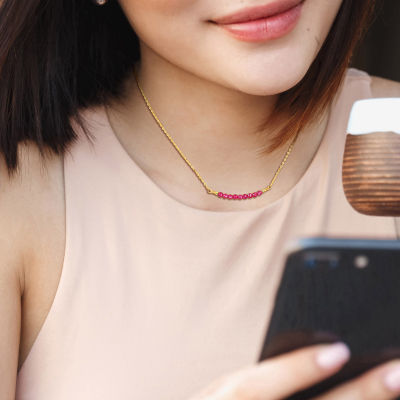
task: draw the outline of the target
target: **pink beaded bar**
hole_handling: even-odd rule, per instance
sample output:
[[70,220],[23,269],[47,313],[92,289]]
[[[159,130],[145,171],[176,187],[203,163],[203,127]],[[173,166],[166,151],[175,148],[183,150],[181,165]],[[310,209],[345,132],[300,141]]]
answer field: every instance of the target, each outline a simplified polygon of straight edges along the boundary
[[259,190],[259,191],[252,193],[238,195],[236,194],[228,194],[221,192],[218,193],[218,197],[220,198],[227,199],[232,200],[230,199],[237,200],[249,199],[254,198],[260,196],[265,193],[263,191]]

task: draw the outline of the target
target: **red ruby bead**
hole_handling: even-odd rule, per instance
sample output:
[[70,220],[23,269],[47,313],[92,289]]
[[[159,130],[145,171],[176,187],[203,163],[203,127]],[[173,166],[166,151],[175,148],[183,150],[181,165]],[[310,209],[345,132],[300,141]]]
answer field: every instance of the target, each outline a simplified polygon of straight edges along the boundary
[[243,199],[247,199],[248,197],[248,195],[247,194],[243,194],[242,197]]
[[256,192],[258,193],[258,196],[260,196],[264,193],[261,191]]
[[233,195],[229,194],[228,197],[228,199],[233,199]]
[[238,195],[237,197],[240,201],[241,200],[243,196],[242,195]]
[[236,194],[234,194],[233,197],[233,199],[238,199],[238,195]]
[[254,192],[253,195],[253,197],[258,197],[258,192]]
[[221,192],[219,192],[218,195],[218,197],[221,197],[219,198],[223,197],[223,193]]
[[225,194],[224,192],[223,197],[225,199],[227,199],[228,198],[228,194]]

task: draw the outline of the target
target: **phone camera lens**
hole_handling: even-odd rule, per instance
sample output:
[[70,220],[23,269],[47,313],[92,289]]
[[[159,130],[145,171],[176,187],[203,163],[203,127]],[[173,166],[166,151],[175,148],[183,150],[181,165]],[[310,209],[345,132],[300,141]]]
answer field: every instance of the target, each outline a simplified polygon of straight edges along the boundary
[[354,266],[357,268],[362,269],[367,267],[369,263],[369,260],[367,256],[363,255],[359,255],[355,257],[354,262]]

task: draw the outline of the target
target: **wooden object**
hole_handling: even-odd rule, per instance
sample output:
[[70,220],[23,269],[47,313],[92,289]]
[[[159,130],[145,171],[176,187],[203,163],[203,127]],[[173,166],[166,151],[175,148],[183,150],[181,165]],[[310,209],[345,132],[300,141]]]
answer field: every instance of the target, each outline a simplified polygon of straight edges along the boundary
[[400,216],[400,135],[392,132],[376,132],[359,135],[348,134],[347,136],[343,164],[342,175],[344,191],[347,199],[354,209],[363,214],[381,216]]

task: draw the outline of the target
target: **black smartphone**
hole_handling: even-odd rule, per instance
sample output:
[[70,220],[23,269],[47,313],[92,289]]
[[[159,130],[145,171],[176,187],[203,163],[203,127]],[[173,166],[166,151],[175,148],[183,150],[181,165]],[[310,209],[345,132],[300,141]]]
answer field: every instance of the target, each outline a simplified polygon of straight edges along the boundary
[[259,359],[259,361],[305,346],[322,343],[330,343],[340,340],[349,345],[352,353],[351,359],[339,372],[314,386],[286,398],[292,400],[303,400],[312,398],[345,381],[353,378],[365,371],[381,363],[400,356],[400,241],[392,240],[358,240],[315,238],[299,240],[288,255],[281,282],[276,295],[274,308]]

